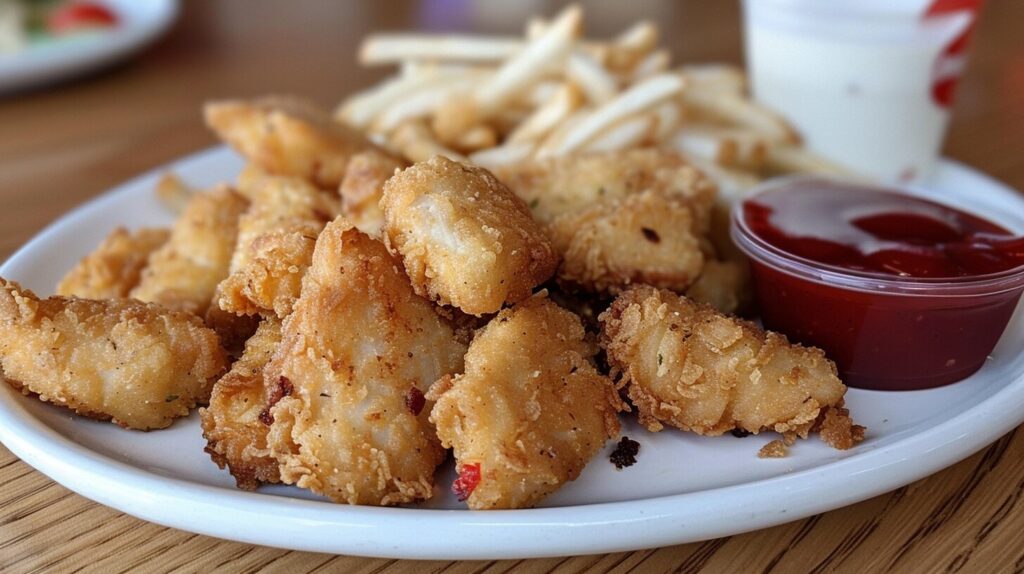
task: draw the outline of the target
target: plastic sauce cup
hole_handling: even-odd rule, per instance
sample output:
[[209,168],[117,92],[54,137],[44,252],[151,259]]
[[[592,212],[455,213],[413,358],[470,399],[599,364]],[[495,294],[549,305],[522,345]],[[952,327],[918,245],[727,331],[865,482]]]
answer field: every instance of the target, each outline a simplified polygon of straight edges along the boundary
[[[956,382],[974,373],[983,365],[1007,326],[1024,289],[1024,266],[993,274],[948,278],[915,278],[848,270],[792,255],[763,240],[749,226],[739,205],[733,212],[730,232],[735,243],[750,259],[755,296],[766,328],[783,333],[796,342],[821,348],[835,362],[845,383],[854,387],[883,390],[911,390],[931,388]],[[805,183],[816,178],[799,177],[776,179],[760,186],[746,201],[757,198],[757,194],[781,189],[796,182]]]

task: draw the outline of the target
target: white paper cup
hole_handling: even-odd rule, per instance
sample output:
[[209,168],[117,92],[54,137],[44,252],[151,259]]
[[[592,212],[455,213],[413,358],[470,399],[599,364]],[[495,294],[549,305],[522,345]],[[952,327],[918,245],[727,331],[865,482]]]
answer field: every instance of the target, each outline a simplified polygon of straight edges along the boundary
[[810,148],[849,168],[884,181],[919,181],[927,178],[939,154],[948,119],[953,88],[963,69],[966,45],[976,17],[979,0],[744,0],[745,45],[754,98],[782,113],[794,123]]

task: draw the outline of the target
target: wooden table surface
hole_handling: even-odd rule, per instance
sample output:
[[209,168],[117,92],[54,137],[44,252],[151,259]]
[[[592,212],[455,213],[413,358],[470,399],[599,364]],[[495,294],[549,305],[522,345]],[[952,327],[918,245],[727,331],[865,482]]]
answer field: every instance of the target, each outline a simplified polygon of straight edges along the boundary
[[[929,478],[859,504],[769,529],[720,539],[653,550],[595,556],[496,562],[411,562],[293,552],[230,542],[157,526],[95,504],[50,481],[0,446],[0,570],[21,571],[133,570],[236,571],[454,572],[711,571],[846,571],[1024,572],[1024,433],[1019,428],[977,454]],[[84,80],[0,100],[0,259],[5,258],[55,217],[133,175],[214,143],[199,121],[199,105],[207,98],[297,92],[331,106],[345,93],[375,81],[383,72],[358,69],[353,52],[364,32],[381,29],[471,30],[517,32],[531,12],[553,13],[558,3],[541,1],[472,3],[467,0],[423,2],[366,2],[197,0],[184,3],[181,18],[167,36],[133,61]],[[1020,41],[1024,1],[990,0],[980,23],[967,76],[960,90],[945,153],[1018,188],[1024,188],[1024,42]],[[677,61],[742,61],[738,8],[733,2],[616,0],[586,4],[588,34],[609,36],[640,16],[658,20]]]

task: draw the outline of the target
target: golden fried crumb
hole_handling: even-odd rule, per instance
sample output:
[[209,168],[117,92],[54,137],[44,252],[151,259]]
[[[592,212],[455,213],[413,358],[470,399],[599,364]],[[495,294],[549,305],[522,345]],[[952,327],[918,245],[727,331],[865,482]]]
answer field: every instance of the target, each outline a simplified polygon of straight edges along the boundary
[[742,310],[748,300],[749,284],[749,271],[747,262],[723,261],[709,258],[705,258],[701,272],[696,281],[686,290],[685,295],[690,299],[700,303],[705,303],[724,313],[732,314]]
[[198,191],[188,185],[183,181],[174,173],[165,173],[158,181],[155,188],[155,194],[158,200],[174,213],[179,214],[183,211],[188,203]]
[[451,327],[435,312],[431,303],[415,294],[400,266],[380,242],[357,230],[342,217],[326,226],[317,241],[313,261],[303,281],[302,294],[284,323],[281,343],[266,371],[267,379],[288,389],[269,413],[273,421],[267,441],[280,464],[281,481],[311,490],[335,501],[353,504],[392,505],[423,500],[432,497],[434,470],[445,456],[428,417],[430,408],[423,397],[435,380],[461,370],[466,347],[457,341]]
[[699,275],[704,257],[698,244],[707,233],[716,190],[711,182],[674,152],[654,149],[639,149],[621,152],[588,154],[543,160],[534,160],[496,168],[495,174],[529,205],[535,218],[548,228],[564,261],[558,272],[560,279],[572,282],[589,290],[617,292],[632,283],[645,282],[680,291],[686,289]]
[[327,113],[308,102],[294,97],[267,97],[249,101],[219,101],[206,104],[204,114],[207,125],[223,140],[248,159],[270,173],[304,178],[324,189],[335,190],[342,181],[348,161],[353,155],[376,147],[360,133],[331,119]]
[[207,442],[205,449],[220,468],[227,467],[241,489],[253,490],[261,483],[279,483],[278,463],[267,446],[269,423],[265,413],[272,388],[264,385],[264,368],[271,358],[281,338],[281,325],[278,319],[272,317],[263,320],[256,332],[246,343],[242,357],[232,365],[231,370],[217,381],[214,386],[208,407],[200,410],[203,435]]
[[527,207],[487,171],[438,156],[399,172],[387,182],[381,204],[385,213],[385,239],[392,251],[400,254],[417,293],[443,304],[452,305],[469,314],[478,315],[497,312],[505,303],[511,304],[530,296],[533,288],[549,278],[554,273],[558,260],[550,241],[531,216]]
[[222,187],[213,191],[199,194],[190,200],[181,216],[172,229],[170,239],[150,256],[148,264],[142,272],[139,284],[130,293],[130,297],[143,301],[158,303],[172,309],[185,311],[204,316],[214,297],[218,283],[227,276],[231,257],[236,242],[239,218],[249,202],[229,188]]
[[369,151],[354,155],[348,164],[345,176],[339,188],[339,193],[342,199],[342,213],[360,230],[375,238],[381,238],[384,221],[383,211],[379,204],[383,194],[384,183],[398,170],[406,166],[404,162],[376,151]]
[[[428,397],[437,400],[430,417],[444,446],[453,448],[462,477],[455,488],[472,509],[522,508],[533,506],[568,481],[574,480],[610,437],[618,436],[619,427],[616,412],[624,408],[611,381],[598,373],[590,362],[597,348],[587,341],[579,318],[548,300],[542,293],[501,312],[476,336],[465,357],[466,373],[447,378],[434,387]],[[466,485],[467,468],[480,476],[477,484]]]
[[167,427],[175,418],[187,415],[196,404],[207,399],[214,381],[226,368],[227,359],[216,335],[195,316],[128,299],[99,301],[59,296],[42,299],[17,284],[0,278],[0,366],[8,379],[17,389],[38,394],[41,400],[69,408],[87,416],[110,420],[124,427],[143,430]]
[[783,335],[763,331],[751,323],[735,319],[670,292],[641,285],[625,291],[600,318],[603,327],[602,342],[610,363],[638,410],[641,423],[654,432],[661,429],[663,424],[705,435],[718,435],[736,428],[755,433],[766,430],[806,437],[823,409],[841,404],[846,388],[836,375],[836,367],[819,349],[790,344]]
[[825,409],[817,429],[823,442],[836,449],[846,450],[863,441],[866,429],[862,426],[854,424],[849,415],[848,409],[838,406]]
[[776,439],[767,443],[759,450],[758,455],[759,458],[783,458],[787,456],[788,452],[788,446],[782,439]]
[[106,299],[125,298],[132,289],[138,285],[142,271],[152,253],[162,246],[169,239],[170,233],[167,229],[139,229],[133,233],[119,226],[94,251],[86,256],[64,276],[57,286],[56,293],[63,296],[74,296],[91,299]]
[[248,167],[239,181],[239,189],[252,203],[240,219],[238,240],[230,265],[230,275],[217,286],[217,304],[223,310],[238,314],[274,314],[281,318],[288,314],[299,295],[302,277],[310,263],[316,238],[325,224],[340,211],[340,201],[336,194],[322,191],[301,178],[270,175],[257,168]]

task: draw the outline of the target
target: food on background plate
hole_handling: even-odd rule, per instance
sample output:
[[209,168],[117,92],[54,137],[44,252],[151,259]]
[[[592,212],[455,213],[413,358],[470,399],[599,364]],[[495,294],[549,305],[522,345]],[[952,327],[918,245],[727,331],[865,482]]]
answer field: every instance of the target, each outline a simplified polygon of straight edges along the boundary
[[144,430],[167,427],[175,418],[187,415],[196,404],[207,400],[214,381],[226,368],[227,358],[215,333],[206,327],[198,317],[129,299],[115,299],[100,301],[57,296],[41,299],[16,283],[0,279],[0,365],[7,381],[24,392],[38,395],[41,400],[69,408],[85,416],[114,422],[123,427]]
[[496,315],[473,340],[465,357],[465,372],[444,378],[427,395],[436,402],[430,416],[443,445],[453,449],[459,476],[452,490],[473,509],[523,508],[533,506],[566,482],[576,479],[586,464],[601,450],[607,440],[618,436],[619,422],[616,413],[625,408],[611,381],[596,370],[592,362],[597,346],[587,339],[579,317],[555,304],[542,292]]
[[430,405],[424,398],[431,385],[443,376],[461,371],[466,347],[456,339],[453,328],[435,311],[431,303],[415,294],[398,261],[390,255],[382,243],[360,232],[342,217],[327,225],[317,241],[311,267],[304,278],[302,294],[283,325],[281,342],[265,372],[268,384],[281,388],[270,410],[272,422],[267,442],[278,461],[281,481],[317,492],[339,503],[389,505],[425,500],[432,496],[434,472],[445,456],[429,418]]
[[85,257],[63,277],[56,289],[57,295],[94,299],[113,299],[124,298],[139,284],[142,271],[148,263],[151,254],[165,244],[170,236],[169,230],[144,228],[131,232],[120,226],[108,235],[96,250]]
[[[666,290],[640,285],[621,294],[601,317],[602,341],[614,374],[639,412],[640,422],[650,431],[659,431],[666,425],[704,435],[719,435],[735,429],[756,434],[764,430],[806,438],[830,410],[842,407],[846,388],[836,374],[835,365],[819,350],[789,343],[783,335],[763,331],[754,324],[728,316]],[[864,429],[850,425],[846,433],[859,438]],[[848,443],[832,442],[833,446],[844,446]]]
[[219,467],[228,469],[241,489],[254,490],[260,483],[275,483],[280,481],[277,459],[271,453],[267,443],[267,438],[271,421],[270,410],[272,395],[279,387],[275,384],[265,384],[264,369],[272,357],[281,339],[281,321],[275,317],[266,317],[260,324],[254,335],[246,341],[244,352],[227,373],[214,384],[208,407],[200,409],[201,424],[207,444],[205,450]]
[[386,182],[381,204],[385,217],[384,237],[389,249],[401,258],[417,294],[476,316],[498,312],[506,304],[513,304],[530,296],[534,288],[552,276],[558,264],[558,257],[549,239],[531,215],[527,206],[486,169],[462,164],[438,156],[401,171]]
[[0,0],[0,57],[18,52],[33,47],[61,41],[67,38],[95,32],[103,33],[118,26],[120,21],[118,14],[108,8],[105,4],[80,0],[49,1],[31,0]]

